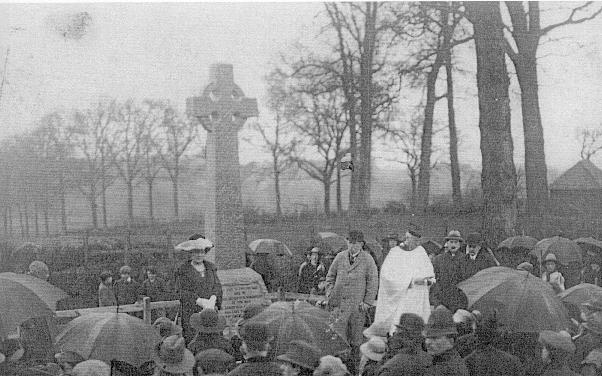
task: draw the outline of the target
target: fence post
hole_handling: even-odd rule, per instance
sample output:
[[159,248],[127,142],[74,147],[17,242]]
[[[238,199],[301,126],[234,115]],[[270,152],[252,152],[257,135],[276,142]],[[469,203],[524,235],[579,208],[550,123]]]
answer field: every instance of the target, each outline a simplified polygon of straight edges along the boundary
[[150,325],[152,324],[151,319],[151,312],[152,314],[150,302],[151,303],[150,297],[144,297],[143,300],[143,318],[144,322]]

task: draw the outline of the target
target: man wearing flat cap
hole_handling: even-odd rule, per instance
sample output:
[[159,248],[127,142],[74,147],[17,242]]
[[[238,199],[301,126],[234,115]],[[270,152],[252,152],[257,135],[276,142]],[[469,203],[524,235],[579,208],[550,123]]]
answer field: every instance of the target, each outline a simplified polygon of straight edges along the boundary
[[460,251],[463,240],[460,231],[454,230],[450,230],[445,239],[444,252],[434,258],[433,265],[436,279],[436,283],[432,288],[433,305],[437,306],[441,304],[446,306],[449,309],[455,312],[457,308],[464,308],[459,300],[452,297],[456,297],[456,285],[463,280],[466,260],[464,254]]
[[222,298],[222,287],[217,274],[217,267],[212,263],[205,259],[206,254],[214,247],[212,242],[203,238],[199,238],[181,243],[175,247],[176,250],[186,252],[189,256],[188,261],[181,265],[175,272],[175,284],[178,297],[181,303],[181,314],[183,334],[187,344],[191,342],[195,334],[193,329],[190,325],[190,318],[193,313],[201,312],[203,308],[211,308],[220,309]]
[[354,374],[358,365],[356,360],[359,360],[359,347],[363,342],[363,330],[365,322],[366,312],[375,302],[378,286],[378,274],[376,264],[368,252],[363,251],[364,241],[363,233],[359,231],[350,231],[348,238],[348,249],[337,254],[330,267],[326,277],[326,294],[328,301],[328,306],[338,317],[334,325],[335,329],[344,336],[351,346],[351,355],[355,362],[350,367],[350,372]]

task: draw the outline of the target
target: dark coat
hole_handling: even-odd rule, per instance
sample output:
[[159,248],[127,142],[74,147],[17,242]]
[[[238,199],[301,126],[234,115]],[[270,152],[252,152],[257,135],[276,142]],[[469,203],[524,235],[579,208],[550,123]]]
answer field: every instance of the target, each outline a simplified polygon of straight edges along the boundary
[[218,349],[223,351],[233,356],[235,355],[235,353],[232,344],[229,340],[225,338],[219,333],[198,333],[193,340],[188,346],[188,349],[195,355],[200,352],[205,350],[212,349]]
[[570,369],[568,365],[557,365],[551,364],[545,367],[544,366],[543,373],[542,371],[541,376],[580,376],[580,374],[575,372]]
[[591,351],[597,348],[602,346],[602,339],[600,336],[590,333],[588,333],[577,338],[574,342],[576,349],[573,355],[570,360],[570,365],[573,370],[578,372],[581,367],[581,363],[587,356]]
[[101,282],[98,289],[98,307],[111,306],[116,306],[117,302],[112,286],[107,286]]
[[458,250],[456,254],[453,257],[450,252],[445,252],[435,257],[433,261],[433,266],[435,274],[436,282],[432,289],[432,296],[434,300],[432,303],[435,307],[443,302],[449,301],[450,291],[455,291],[458,283],[462,281],[465,271],[465,264],[466,260],[461,250]]
[[318,290],[318,283],[325,278],[326,274],[326,270],[322,264],[314,265],[309,262],[304,264],[301,268],[299,273],[299,277],[297,285],[297,293],[309,294],[312,289]]
[[431,363],[432,359],[426,352],[420,351],[414,354],[410,354],[402,351],[389,360],[379,369],[378,376],[395,376],[399,375],[410,376],[420,376],[424,375],[427,368]]
[[156,301],[171,300],[171,296],[170,291],[167,284],[163,279],[157,277],[153,283],[148,279],[144,280],[141,286],[140,292],[140,296],[145,296],[150,297],[151,301]]
[[140,295],[139,295],[141,284],[131,278],[129,283],[127,280],[121,279],[117,280],[114,285],[113,289],[114,289],[115,296],[119,305],[134,304],[139,300]]
[[270,361],[270,359],[266,357],[257,357],[248,359],[243,363],[239,365],[227,375],[229,376],[281,376],[282,372],[278,364],[274,362]]
[[463,252],[465,256],[464,269],[463,275],[462,279],[464,280],[469,278],[478,272],[484,269],[491,267],[497,266],[495,261],[489,252],[488,248],[481,248],[476,257],[473,261],[466,252],[465,248],[461,248],[459,252]]
[[470,376],[464,360],[460,356],[455,349],[452,349],[443,353],[433,357],[432,364],[426,369],[425,375],[432,376]]
[[177,269],[175,275],[176,297],[180,300],[182,309],[182,325],[183,333],[187,343],[193,339],[194,331],[190,326],[189,320],[191,315],[196,312],[200,312],[203,309],[195,303],[198,298],[209,299],[212,295],[216,295],[216,307],[221,310],[222,294],[222,287],[217,274],[217,269],[215,265],[208,261],[204,261],[205,269],[205,274],[203,277],[188,261]]
[[525,376],[525,370],[518,358],[503,351],[497,349],[492,346],[479,346],[474,352],[465,358],[465,362],[471,376]]
[[478,341],[477,336],[473,333],[468,334],[458,337],[456,342],[455,347],[458,352],[462,358],[466,357],[470,354],[477,349]]

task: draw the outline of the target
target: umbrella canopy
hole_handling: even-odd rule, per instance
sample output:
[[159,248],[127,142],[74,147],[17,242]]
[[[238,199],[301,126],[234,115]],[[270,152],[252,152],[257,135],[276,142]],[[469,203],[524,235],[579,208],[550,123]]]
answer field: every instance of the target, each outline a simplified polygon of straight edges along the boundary
[[579,238],[574,240],[575,244],[576,242],[584,252],[592,251],[592,252],[600,254],[602,253],[602,241],[595,239],[591,237],[586,237],[588,238]]
[[273,239],[258,239],[253,241],[249,244],[249,248],[253,254],[263,253],[277,255],[281,256],[282,255],[291,256],[293,255],[290,249],[283,243],[277,240]]
[[578,307],[582,304],[594,298],[602,299],[602,287],[597,286],[593,284],[585,283],[581,283],[563,291],[558,294],[559,299],[564,303]]
[[317,235],[318,244],[316,245],[320,248],[325,252],[333,253],[335,254],[345,249],[347,249],[348,245],[346,238],[342,236],[332,232],[318,232]]
[[138,366],[151,359],[154,347],[161,339],[158,332],[151,326],[147,324],[142,320],[124,313],[105,312],[83,315],[71,321],[56,338],[56,347],[62,351],[73,351],[87,359],[94,359],[101,360],[107,363],[114,359],[120,360]]
[[9,272],[0,273],[0,338],[5,338],[7,334],[13,331],[22,323],[30,318],[53,316],[56,308],[57,301],[69,297],[65,292],[43,280],[26,274],[17,274]]
[[556,256],[559,263],[563,265],[568,265],[572,262],[582,262],[582,253],[581,249],[577,243],[569,239],[557,236],[544,239],[538,242],[530,252],[530,254],[537,256],[538,260],[541,262],[548,253],[552,253]]
[[562,330],[568,328],[570,324],[567,311],[552,289],[551,285],[527,272],[504,267],[492,267],[481,271],[457,285],[468,296],[468,304],[470,309],[477,309],[485,313],[491,313],[494,309],[498,310],[500,322],[517,332],[538,332],[542,330]]
[[272,304],[258,315],[249,320],[249,322],[260,322],[268,325],[276,339],[274,344],[275,350],[278,355],[285,353],[291,340],[304,340],[316,346],[322,350],[323,355],[335,355],[348,349],[348,345],[344,338],[331,327],[331,318],[329,312],[316,307],[304,301],[286,302],[280,301]]
[[509,249],[519,248],[524,248],[530,250],[532,250],[539,241],[535,238],[524,235],[514,236],[506,239],[501,242],[498,246],[498,248],[505,247]]

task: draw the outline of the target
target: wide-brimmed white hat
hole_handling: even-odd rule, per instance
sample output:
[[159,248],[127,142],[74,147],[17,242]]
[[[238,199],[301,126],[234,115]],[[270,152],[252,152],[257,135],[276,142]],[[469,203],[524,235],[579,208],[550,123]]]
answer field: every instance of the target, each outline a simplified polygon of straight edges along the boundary
[[209,249],[214,247],[214,244],[210,240],[201,238],[194,240],[188,240],[181,243],[175,246],[175,250],[180,251],[205,250],[209,248]]

